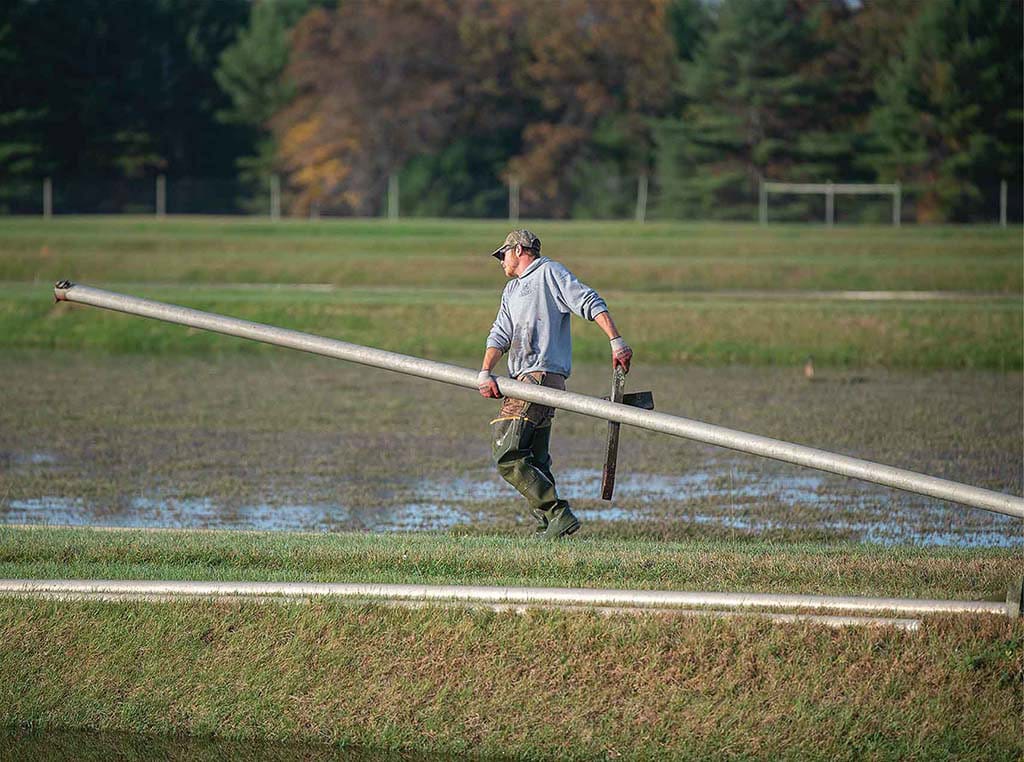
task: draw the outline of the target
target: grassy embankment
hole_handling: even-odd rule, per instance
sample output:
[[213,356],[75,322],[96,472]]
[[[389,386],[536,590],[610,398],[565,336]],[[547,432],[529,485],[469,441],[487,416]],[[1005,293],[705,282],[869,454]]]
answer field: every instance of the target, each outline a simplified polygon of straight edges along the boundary
[[934,759],[1014,760],[1020,758],[1020,668],[1024,629],[1006,619],[937,617],[920,632],[771,624],[754,620],[721,621],[658,616],[607,618],[561,611],[515,615],[433,608],[407,610],[325,601],[304,605],[240,603],[109,603],[0,601],[0,698],[5,724],[31,728],[70,727],[234,738],[289,739],[524,759],[671,759],[741,755],[774,759]]
[[[520,758],[671,758],[728,754],[819,759],[936,757],[1011,759],[1018,755],[1024,624],[994,617],[933,617],[919,633],[853,628],[836,631],[809,625],[772,625],[756,620],[692,620],[663,615],[610,617],[540,610],[522,616],[431,607],[415,611],[319,599],[307,605],[190,602],[160,603],[36,602],[0,600],[0,700],[6,724],[35,729],[66,726],[126,731],[314,741]],[[891,550],[772,544],[597,542],[542,546],[500,538],[320,536],[22,530],[0,530],[1,573],[29,577],[66,576],[232,578],[318,579],[361,578],[390,581],[673,586],[804,592],[861,592],[987,597],[1016,564],[1007,552]]]
[[[640,227],[615,223],[537,223],[547,253],[565,262],[606,296],[638,355],[649,363],[793,365],[813,354],[819,366],[1018,369],[1022,367],[1019,232],[988,228],[854,228],[829,231],[813,227],[659,224]],[[269,223],[247,220],[95,220],[71,218],[44,226],[35,220],[0,220],[0,340],[3,346],[138,352],[260,351],[255,345],[48,302],[46,286],[63,277],[168,301],[423,356],[475,360],[494,313],[503,276],[485,254],[503,234],[505,223],[404,222],[393,226],[377,222]],[[954,291],[960,296],[950,300],[843,301],[807,292],[849,289]],[[598,331],[576,331],[576,358],[581,361],[604,359],[607,349]],[[320,292],[293,284],[328,284],[334,289]],[[758,295],[729,293],[752,289],[764,292]]]

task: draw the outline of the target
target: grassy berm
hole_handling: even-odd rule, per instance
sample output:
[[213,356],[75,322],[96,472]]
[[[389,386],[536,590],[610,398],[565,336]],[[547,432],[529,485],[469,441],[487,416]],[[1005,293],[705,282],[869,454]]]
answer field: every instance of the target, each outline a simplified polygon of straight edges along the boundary
[[[3,725],[29,735],[60,727],[303,743],[518,759],[669,759],[728,756],[805,759],[1020,759],[1024,622],[993,616],[930,616],[916,633],[883,628],[832,629],[813,624],[776,624],[754,618],[724,620],[656,614],[600,616],[589,612],[532,610],[524,615],[435,606],[415,610],[317,598],[308,603],[242,602],[62,602],[0,599],[0,704]],[[548,546],[496,537],[253,534],[7,528],[0,531],[1,574],[31,578],[62,576],[315,579],[655,587],[929,595],[998,598],[1020,559],[1007,550],[868,549],[863,546],[708,542],[672,543],[592,540]]]

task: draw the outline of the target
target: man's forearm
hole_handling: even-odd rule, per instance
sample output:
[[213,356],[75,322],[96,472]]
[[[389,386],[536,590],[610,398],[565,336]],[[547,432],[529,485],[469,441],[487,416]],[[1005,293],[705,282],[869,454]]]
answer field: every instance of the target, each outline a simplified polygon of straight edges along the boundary
[[496,366],[502,355],[501,350],[493,347],[487,347],[485,352],[481,370],[490,371]]
[[606,311],[597,315],[594,319],[596,323],[600,326],[607,336],[609,340],[619,337],[620,335],[610,314],[610,312]]
[[596,316],[595,320],[609,338],[611,346],[613,368],[621,367],[624,372],[628,373],[632,356],[632,351],[620,334],[609,312],[603,312]]

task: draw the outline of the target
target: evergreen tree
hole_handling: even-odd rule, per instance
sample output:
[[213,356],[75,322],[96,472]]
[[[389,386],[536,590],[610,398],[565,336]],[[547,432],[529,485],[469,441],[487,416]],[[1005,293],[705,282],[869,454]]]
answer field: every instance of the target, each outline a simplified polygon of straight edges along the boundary
[[[7,162],[16,161],[25,173],[27,156],[35,156],[36,170],[53,174],[58,198],[70,193],[69,177],[88,180],[62,208],[99,210],[98,180],[115,182],[111,197],[128,186],[125,178],[139,178],[149,190],[145,199],[125,197],[125,203],[145,204],[152,200],[150,178],[159,170],[175,177],[232,175],[235,155],[246,148],[238,127],[219,124],[213,115],[227,101],[212,79],[216,58],[248,14],[248,0],[201,2],[190,0],[150,0],[141,3],[124,0],[15,0],[0,5],[0,27],[9,29],[1,44],[5,57],[0,85],[0,141],[8,145]],[[219,198],[195,195],[194,208],[210,208]],[[110,209],[124,208],[117,202]]]
[[878,85],[879,104],[871,119],[879,146],[874,162],[882,178],[903,180],[915,201],[915,211],[918,221],[960,221],[993,219],[997,212],[995,197],[1000,178],[1007,178],[1020,187],[1022,156],[1021,132],[1022,120],[1022,6],[1020,0],[933,0],[923,9],[905,37],[900,54],[895,57]]
[[[46,174],[48,168],[42,161],[42,148],[39,134],[39,125],[46,113],[45,109],[18,109],[0,112],[0,213],[17,212],[34,212],[38,208],[40,196],[39,178]],[[11,40],[11,28],[9,24],[0,24],[0,69],[10,72],[18,69],[18,52]]]
[[296,91],[285,75],[289,56],[289,29],[311,5],[307,0],[293,0],[287,3],[259,0],[252,5],[248,26],[240,31],[234,43],[223,50],[214,76],[218,85],[231,98],[231,106],[217,112],[217,118],[224,123],[240,125],[248,130],[256,154],[240,156],[236,161],[240,179],[248,189],[249,197],[241,201],[242,206],[254,212],[267,210],[268,181],[274,171],[277,145],[269,126],[270,118],[288,103]]
[[[838,174],[848,143],[835,134],[830,73],[814,69],[812,64],[829,49],[825,40],[814,31],[829,7],[814,3],[808,11],[792,0],[725,0],[715,11],[712,28],[690,62],[683,62],[682,85],[683,112],[680,118],[662,121],[657,132],[657,163],[660,188],[658,211],[661,216],[754,218],[760,178],[796,181],[823,181]],[[809,201],[799,200],[790,205],[789,214],[805,214]]]
[[692,62],[703,45],[705,39],[712,26],[712,17],[705,0],[670,0],[666,12],[669,33],[675,45],[678,58],[682,61]]

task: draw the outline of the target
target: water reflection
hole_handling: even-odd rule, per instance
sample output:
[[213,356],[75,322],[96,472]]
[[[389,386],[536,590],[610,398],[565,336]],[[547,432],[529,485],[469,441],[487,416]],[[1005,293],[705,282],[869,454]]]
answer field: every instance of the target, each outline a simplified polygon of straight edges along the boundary
[[[559,489],[585,521],[642,523],[671,521],[746,532],[813,530],[873,543],[991,547],[1024,547],[1024,523],[1012,517],[958,507],[940,500],[815,473],[763,472],[720,463],[679,475],[631,474],[620,477],[614,502],[597,501],[602,473],[595,469],[570,469],[559,474]],[[485,526],[519,513],[518,495],[491,470],[467,475],[401,485],[394,500],[384,505],[238,503],[210,498],[123,496],[112,503],[54,496],[10,500],[0,507],[0,523],[28,524],[303,531],[372,531],[377,532],[442,531],[469,524]]]

